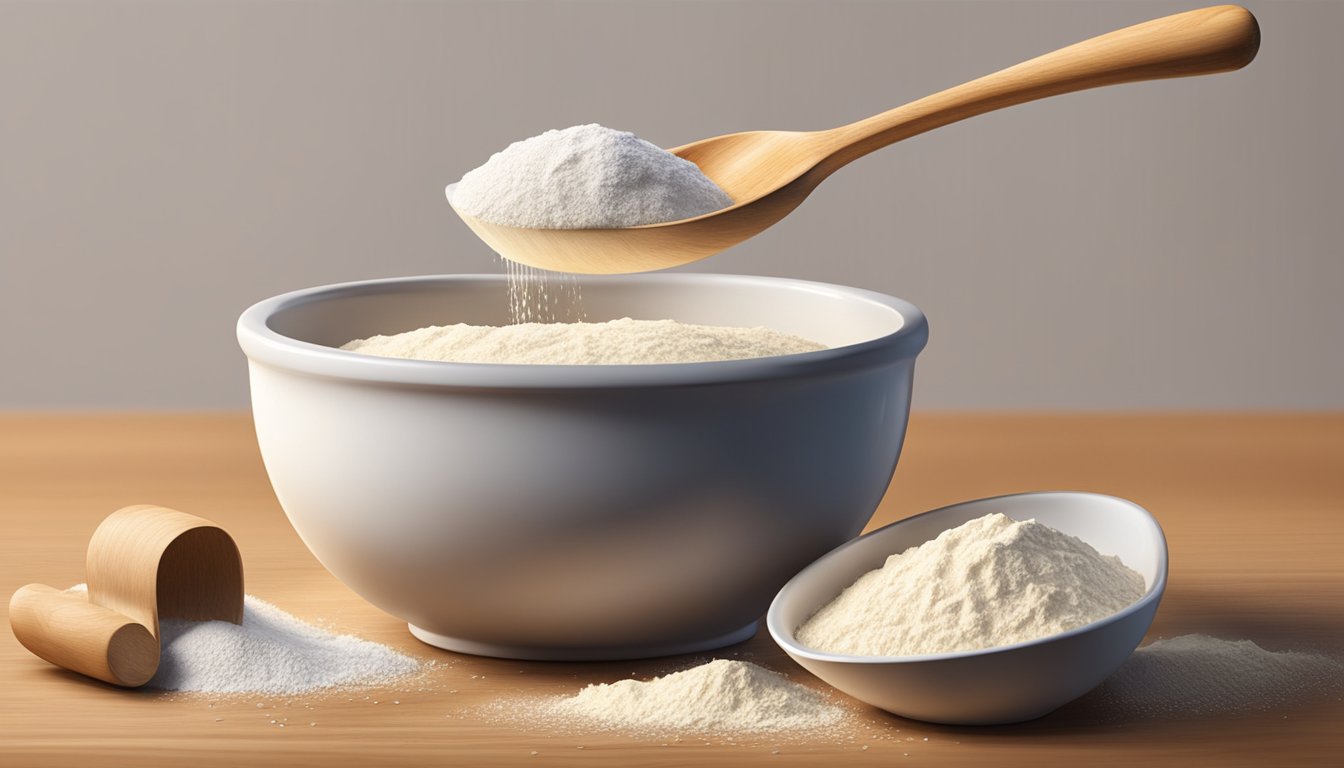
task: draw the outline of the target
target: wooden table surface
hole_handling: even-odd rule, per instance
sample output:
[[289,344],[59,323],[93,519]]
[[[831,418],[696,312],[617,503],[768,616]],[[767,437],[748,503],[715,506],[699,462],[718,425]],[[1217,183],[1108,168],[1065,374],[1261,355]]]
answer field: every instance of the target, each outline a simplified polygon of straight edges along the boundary
[[[214,519],[234,535],[244,555],[248,590],[307,620],[322,622],[439,662],[423,679],[387,690],[282,698],[259,696],[230,700],[115,689],[51,667],[25,651],[7,630],[0,638],[0,766],[122,765],[153,766],[586,764],[639,765],[721,764],[1136,765],[1344,765],[1344,705],[1337,696],[1252,716],[1153,720],[1101,718],[1085,699],[1036,722],[1011,727],[949,728],[907,721],[858,705],[849,731],[802,742],[786,738],[651,741],[621,736],[551,732],[525,718],[509,723],[509,704],[523,696],[576,691],[582,684],[658,674],[687,663],[686,658],[604,664],[525,663],[459,656],[420,644],[406,632],[404,624],[364,603],[320,567],[291,530],[269,488],[246,414],[0,414],[0,594],[34,581],[63,587],[83,580],[83,549],[100,518],[123,505],[148,501]],[[1199,631],[1256,641],[1268,648],[1344,652],[1344,414],[1157,415],[915,414],[899,469],[872,526],[955,501],[1026,490],[1083,489],[1125,496],[1155,512],[1170,538],[1170,584],[1150,638]],[[820,686],[778,651],[763,630],[755,639],[720,653],[748,659]]]

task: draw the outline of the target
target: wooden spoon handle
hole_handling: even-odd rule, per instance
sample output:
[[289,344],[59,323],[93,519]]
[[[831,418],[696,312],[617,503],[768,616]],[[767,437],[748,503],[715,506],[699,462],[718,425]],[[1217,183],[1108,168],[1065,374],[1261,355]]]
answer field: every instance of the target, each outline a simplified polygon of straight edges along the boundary
[[980,114],[1050,96],[1113,84],[1216,73],[1241,68],[1255,58],[1260,39],[1258,24],[1250,12],[1236,5],[1223,5],[1186,12],[1138,24],[1066,47],[864,120],[822,133],[823,141],[831,148],[827,170],[833,170],[870,152],[900,140]]

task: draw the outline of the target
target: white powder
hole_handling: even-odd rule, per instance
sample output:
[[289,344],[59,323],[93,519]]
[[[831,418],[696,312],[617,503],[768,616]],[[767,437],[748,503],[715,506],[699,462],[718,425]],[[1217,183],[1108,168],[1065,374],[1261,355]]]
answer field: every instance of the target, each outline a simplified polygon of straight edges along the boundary
[[1118,671],[1079,703],[1081,710],[1092,710],[1108,719],[1146,719],[1213,716],[1274,710],[1344,690],[1344,663],[1312,653],[1268,651],[1249,640],[1227,640],[1196,634],[1159,640],[1137,650]]
[[772,731],[805,731],[839,724],[845,711],[827,701],[822,695],[779,674],[747,662],[719,659],[687,670],[646,681],[626,680],[604,685],[589,685],[576,695],[545,703],[540,714],[553,718],[574,722],[589,728],[634,733],[742,733]]
[[337,635],[301,621],[269,603],[249,595],[245,599],[242,625],[219,621],[197,622],[167,619],[159,624],[162,649],[160,667],[148,686],[167,690],[180,691],[292,694],[339,686],[360,686],[385,682],[415,672],[420,664],[414,659],[385,646],[348,635]]
[[492,156],[484,165],[464,175],[453,192],[451,203],[456,209],[472,217],[504,226],[545,229],[619,228],[686,219],[730,206],[733,200],[701,172],[696,165],[629,133],[590,124],[552,131],[513,144]]
[[763,328],[742,328],[686,324],[671,320],[646,321],[627,318],[600,323],[532,323],[499,327],[466,325],[432,326],[390,336],[379,336],[348,342],[341,349],[380,356],[451,362],[574,365],[685,363],[753,358],[800,353],[826,348],[815,342]]
[[796,631],[799,642],[818,650],[852,655],[895,656],[975,650],[1023,642],[1070,630],[1115,613],[1140,599],[1145,591],[1144,578],[1114,557],[1103,556],[1085,542],[1032,520],[1016,522],[998,513],[972,520],[921,545],[889,557],[883,567],[866,573],[811,617]]
[[548,271],[500,257],[506,271],[507,298],[512,324],[578,322],[586,321],[580,282],[576,274]]
[[[160,621],[161,658],[158,670],[147,686],[164,690],[189,692],[293,694],[341,686],[364,686],[384,683],[420,670],[420,662],[385,646],[351,636],[334,634],[304,622],[266,602],[248,594],[244,601],[244,617],[241,626],[222,621],[190,621],[171,619]],[[85,585],[78,585],[69,591],[87,591]]]

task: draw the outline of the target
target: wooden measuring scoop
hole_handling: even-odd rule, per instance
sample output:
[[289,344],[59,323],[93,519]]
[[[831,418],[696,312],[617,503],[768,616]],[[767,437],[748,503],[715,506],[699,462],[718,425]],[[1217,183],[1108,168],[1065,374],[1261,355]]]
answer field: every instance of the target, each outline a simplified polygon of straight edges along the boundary
[[38,584],[23,586],[11,597],[9,611],[11,627],[18,640],[34,654],[54,664],[119,686],[136,687],[148,682],[157,670],[160,654],[159,619],[243,621],[243,570],[238,548],[226,531],[206,519],[163,507],[139,504],[116,511],[100,524],[89,543],[86,561],[87,596]]

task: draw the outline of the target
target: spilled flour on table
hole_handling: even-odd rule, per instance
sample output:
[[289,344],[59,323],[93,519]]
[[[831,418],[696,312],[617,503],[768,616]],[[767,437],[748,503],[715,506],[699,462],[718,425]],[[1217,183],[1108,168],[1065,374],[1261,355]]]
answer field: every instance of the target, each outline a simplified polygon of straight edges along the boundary
[[[169,691],[216,693],[296,694],[340,687],[362,687],[383,684],[419,671],[422,663],[387,646],[347,635],[338,635],[302,621],[275,606],[248,594],[244,600],[244,617],[241,626],[223,621],[192,621],[169,619],[160,621],[161,655],[158,671],[146,686]],[[86,586],[81,583],[68,591],[87,592]]]
[[496,702],[491,709],[512,721],[532,727],[549,727],[569,732],[592,733],[617,733],[637,737],[672,737],[801,736],[822,731],[833,731],[846,722],[850,713],[823,694],[775,672],[745,661],[720,659],[648,680],[627,679],[607,684],[592,684],[572,695]]

